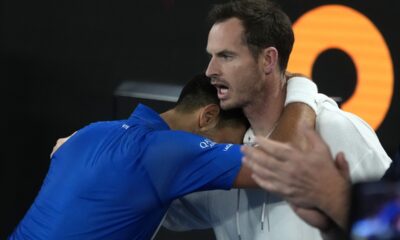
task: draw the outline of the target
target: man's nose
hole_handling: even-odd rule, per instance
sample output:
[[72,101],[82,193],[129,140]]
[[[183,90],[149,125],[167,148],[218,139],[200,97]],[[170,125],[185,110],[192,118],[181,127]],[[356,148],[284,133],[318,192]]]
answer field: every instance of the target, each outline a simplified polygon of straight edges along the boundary
[[219,71],[218,68],[219,70],[218,64],[215,59],[216,58],[212,57],[209,62],[208,66],[206,70],[206,76],[210,77],[210,78],[214,76],[218,75]]

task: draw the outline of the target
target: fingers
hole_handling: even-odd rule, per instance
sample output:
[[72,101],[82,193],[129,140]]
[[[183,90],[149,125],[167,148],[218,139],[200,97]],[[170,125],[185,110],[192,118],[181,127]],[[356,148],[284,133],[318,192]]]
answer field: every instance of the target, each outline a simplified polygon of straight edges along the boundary
[[283,160],[283,161],[288,159],[289,155],[291,155],[293,151],[297,151],[295,149],[288,144],[279,142],[272,140],[269,139],[265,137],[255,137],[255,142],[257,146],[256,148],[261,150],[278,160]]
[[276,189],[274,184],[272,184],[272,182],[267,179],[262,178],[254,174],[253,173],[252,177],[257,184],[262,188],[266,190],[271,192],[275,192]]
[[68,138],[61,138],[59,139],[58,139],[55,146],[54,146],[50,155],[50,159],[53,155],[58,149]]
[[286,175],[284,174],[280,175],[282,166],[282,162],[276,159],[260,149],[256,147],[243,146],[242,151],[245,155],[243,158],[243,163],[253,172],[252,177],[257,184],[261,187],[267,190],[272,192],[276,192],[281,184],[279,179]]
[[69,138],[76,134],[77,131],[75,131],[75,132],[70,135],[70,136],[63,138],[58,139],[55,146],[54,146],[50,155],[50,158],[52,158],[53,154],[57,151],[59,147],[65,143]]
[[254,164],[265,167],[270,168],[274,168],[274,167],[279,160],[274,157],[274,156],[263,151],[259,148],[257,147],[243,146],[240,150],[244,153],[243,162],[249,166],[249,167],[254,168]]
[[262,187],[270,191],[277,192],[277,186],[283,185],[284,188],[278,191],[284,190],[288,181],[289,176],[292,171],[293,166],[286,164],[286,161],[298,161],[294,157],[298,150],[296,150],[287,144],[280,143],[263,138],[257,138],[258,147],[243,146],[241,149],[244,154],[243,163],[251,169],[253,173],[253,179]]
[[253,174],[254,175],[258,175],[256,176],[266,179],[270,180],[268,179],[274,178],[275,173],[276,174],[274,169],[273,169],[259,165],[258,162],[252,162],[251,165],[250,169],[252,170]]
[[313,209],[303,208],[295,206],[292,205],[292,208],[297,215],[310,225],[319,229],[322,231],[326,231],[327,229],[331,228],[333,223],[329,217],[324,214],[324,213],[317,209]]
[[335,165],[338,169],[342,176],[346,178],[348,181],[350,178],[350,173],[349,166],[347,160],[346,160],[343,152],[339,152],[336,157],[335,164]]
[[255,182],[262,188],[272,193],[274,193],[284,198],[289,201],[293,201],[297,203],[296,199],[291,199],[288,193],[290,190],[287,185],[282,183],[279,179],[277,181],[277,176],[273,173],[271,172],[266,175],[262,176],[258,174],[252,174],[252,177]]

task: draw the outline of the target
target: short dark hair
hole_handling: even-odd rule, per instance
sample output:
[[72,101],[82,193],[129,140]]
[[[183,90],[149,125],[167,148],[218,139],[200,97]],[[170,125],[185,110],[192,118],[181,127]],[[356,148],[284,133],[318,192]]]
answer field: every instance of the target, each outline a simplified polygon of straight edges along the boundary
[[218,23],[234,17],[238,18],[242,22],[244,29],[244,41],[247,45],[255,58],[258,56],[262,49],[269,47],[275,47],[278,51],[280,69],[283,73],[286,69],[289,57],[293,47],[294,39],[294,35],[291,22],[289,18],[275,3],[268,0],[234,0],[229,2],[215,5],[210,11],[208,16],[208,20],[210,24]]
[[[216,88],[211,84],[211,79],[204,74],[206,73],[202,73],[193,77],[191,80],[186,83],[181,92],[175,107],[176,110],[180,112],[189,113],[194,111],[200,108],[210,104],[215,104],[219,105],[219,101]],[[249,127],[249,124],[247,119],[244,115],[241,109],[224,110],[220,109],[220,119],[219,126],[230,124],[228,125],[237,125],[238,123],[243,124]]]
[[219,100],[217,96],[217,91],[215,87],[211,85],[211,80],[203,73],[194,76],[190,81],[188,81],[185,85],[181,91],[180,95],[178,99],[175,107],[178,111],[185,112],[191,112],[209,104],[219,104]]

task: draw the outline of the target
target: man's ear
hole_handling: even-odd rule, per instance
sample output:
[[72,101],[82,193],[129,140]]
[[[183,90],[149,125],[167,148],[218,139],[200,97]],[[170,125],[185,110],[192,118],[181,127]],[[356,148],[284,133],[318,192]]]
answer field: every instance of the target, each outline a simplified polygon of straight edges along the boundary
[[276,48],[274,47],[268,47],[263,50],[261,54],[261,58],[262,67],[263,69],[265,74],[269,74],[273,72],[275,69],[278,63],[278,52]]
[[219,120],[220,107],[216,104],[209,104],[201,109],[199,116],[199,127],[200,131],[205,131],[210,129],[216,126]]

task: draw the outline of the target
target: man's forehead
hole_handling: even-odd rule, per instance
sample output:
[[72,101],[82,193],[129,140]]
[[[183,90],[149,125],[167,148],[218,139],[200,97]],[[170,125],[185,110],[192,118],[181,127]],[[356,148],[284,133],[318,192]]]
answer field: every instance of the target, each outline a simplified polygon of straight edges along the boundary
[[228,50],[229,48],[234,46],[245,45],[244,38],[243,40],[244,29],[242,24],[240,20],[236,18],[231,18],[224,21],[215,23],[210,30],[208,37],[207,48],[207,52],[218,52],[224,50]]
[[223,21],[215,23],[210,30],[209,35],[209,37],[230,37],[242,37],[244,33],[244,28],[242,22],[237,18],[230,18]]

